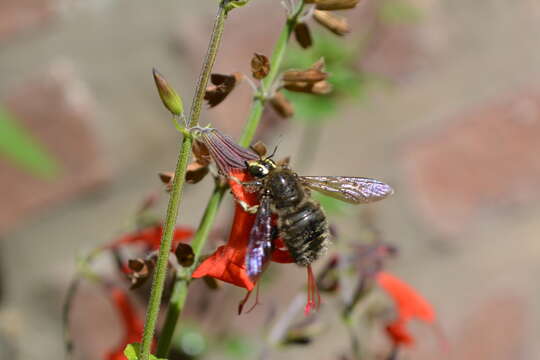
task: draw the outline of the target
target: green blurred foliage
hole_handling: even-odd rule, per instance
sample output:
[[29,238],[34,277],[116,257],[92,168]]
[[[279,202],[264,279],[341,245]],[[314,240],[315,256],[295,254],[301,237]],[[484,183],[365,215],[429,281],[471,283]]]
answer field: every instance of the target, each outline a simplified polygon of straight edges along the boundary
[[307,69],[323,56],[326,63],[326,70],[329,74],[328,81],[333,85],[333,91],[326,95],[314,95],[285,91],[286,96],[293,103],[295,110],[294,118],[315,125],[336,115],[339,111],[340,101],[348,99],[359,101],[365,100],[367,93],[367,89],[372,79],[361,72],[357,67],[360,49],[356,47],[352,47],[349,42],[344,39],[319,31],[314,31],[314,44],[310,49],[291,48],[282,68],[287,69]]
[[224,354],[228,357],[232,359],[247,359],[252,358],[255,353],[255,349],[250,342],[251,340],[244,337],[238,336],[233,336],[235,337],[230,337],[224,340],[223,345],[224,350]]
[[59,164],[52,155],[50,155],[42,145],[23,127],[19,123],[15,117],[4,108],[0,107],[0,154],[10,160],[15,166],[26,171],[32,175],[41,179],[52,180],[56,179],[61,173],[61,169]]
[[351,213],[353,205],[323,194],[316,192],[312,192],[312,198],[319,202],[327,215],[332,216],[340,216],[345,215]]
[[417,23],[422,17],[421,10],[404,0],[387,0],[382,3],[378,13],[379,18],[383,23],[390,24],[410,24]]

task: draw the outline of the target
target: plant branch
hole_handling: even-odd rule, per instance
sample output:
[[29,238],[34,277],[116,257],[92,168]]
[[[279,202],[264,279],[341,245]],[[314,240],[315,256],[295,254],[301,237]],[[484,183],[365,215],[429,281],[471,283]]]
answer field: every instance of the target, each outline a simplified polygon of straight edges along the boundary
[[269,74],[262,80],[260,92],[261,92],[263,96],[255,96],[246,125],[239,141],[239,145],[246,147],[249,145],[253,138],[261,118],[266,100],[267,93],[270,89],[276,80],[286,51],[287,45],[291,35],[292,34],[304,7],[304,2],[303,0],[293,14],[288,17],[286,24],[279,37],[276,44],[270,60],[271,66]]
[[[189,161],[193,138],[189,136],[184,136],[179,154],[172,186],[156,267],[146,317],[141,348],[139,356],[140,360],[149,360],[150,352],[160,307],[164,284],[166,278],[169,255],[171,247],[173,234],[177,219],[179,206],[181,202],[186,170]],[[222,37],[226,13],[223,0],[219,7],[206,57],[205,58],[190,111],[189,127],[197,126],[200,115],[206,86],[216,58],[218,48]]]
[[[193,240],[192,245],[195,255],[195,260],[194,265],[175,281],[172,298],[171,298],[163,329],[159,337],[157,353],[157,357],[167,357],[178,319],[183,309],[187,296],[189,283],[191,280],[191,274],[195,269],[199,262],[201,252],[205,244],[221,203],[225,194],[227,187],[223,185],[216,184]],[[287,22],[275,46],[271,59],[272,68],[269,74],[262,82],[261,90],[264,94],[269,89],[277,78],[278,72],[284,57],[287,44],[304,6],[303,0],[296,11],[287,20]],[[260,121],[265,100],[255,96],[250,115],[245,125],[243,133],[239,142],[240,145],[246,147],[252,142],[255,131]]]

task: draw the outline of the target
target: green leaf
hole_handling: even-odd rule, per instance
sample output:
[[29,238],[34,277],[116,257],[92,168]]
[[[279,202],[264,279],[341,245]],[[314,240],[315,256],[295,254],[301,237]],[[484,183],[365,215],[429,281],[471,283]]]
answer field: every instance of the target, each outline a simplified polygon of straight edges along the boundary
[[140,344],[138,343],[134,343],[132,344],[128,344],[125,349],[124,352],[124,354],[128,360],[138,360],[138,356],[140,349]]
[[[139,360],[139,356],[138,355],[140,351],[140,343],[131,343],[133,344],[128,344],[124,350],[124,354],[128,360]],[[150,360],[168,360],[163,358],[158,358],[154,355],[150,353]]]
[[245,5],[250,1],[248,0],[224,0],[226,13],[236,8],[241,7]]
[[43,179],[52,180],[56,178],[60,173],[61,169],[58,163],[28,131],[19,124],[16,118],[5,109],[0,106],[0,154],[8,158],[12,163],[35,176]]

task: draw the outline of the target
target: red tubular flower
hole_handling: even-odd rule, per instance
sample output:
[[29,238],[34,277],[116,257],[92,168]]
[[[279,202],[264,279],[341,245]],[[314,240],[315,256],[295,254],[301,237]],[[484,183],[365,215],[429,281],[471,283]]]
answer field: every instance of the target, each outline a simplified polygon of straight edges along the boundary
[[105,357],[106,360],[127,360],[123,353],[126,346],[131,343],[140,341],[144,326],[142,319],[138,315],[127,294],[122,288],[112,286],[109,290],[109,294],[120,317],[124,330],[124,334],[122,340],[114,350],[108,352]]
[[[148,227],[122,236],[112,243],[106,246],[107,249],[114,249],[126,245],[143,244],[147,249],[147,251],[151,251],[159,249],[161,243],[161,239],[163,231],[163,225],[159,224],[154,226]],[[193,230],[185,227],[176,227],[174,231],[171,251],[173,251],[180,242],[187,242],[193,235]]]
[[434,323],[436,318],[435,313],[431,305],[411,287],[399,279],[387,272],[379,272],[375,278],[380,287],[386,291],[395,303],[397,314],[396,318],[391,323],[387,325],[386,330],[388,335],[395,346],[403,345],[408,346],[414,344],[415,339],[409,332],[406,326],[409,321],[415,318],[430,324]]

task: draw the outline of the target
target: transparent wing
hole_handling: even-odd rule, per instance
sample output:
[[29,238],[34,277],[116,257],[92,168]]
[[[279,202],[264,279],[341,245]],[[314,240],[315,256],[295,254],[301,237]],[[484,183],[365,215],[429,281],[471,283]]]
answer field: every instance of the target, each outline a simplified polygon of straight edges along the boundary
[[356,204],[368,203],[381,200],[392,194],[393,190],[389,185],[374,179],[359,177],[333,176],[300,176],[300,179],[304,185],[313,190],[318,191],[324,194],[349,203]]
[[250,232],[248,247],[245,261],[247,274],[252,280],[257,278],[262,272],[268,260],[270,259],[272,250],[272,228],[271,219],[270,200],[268,196],[262,196],[253,226]]

